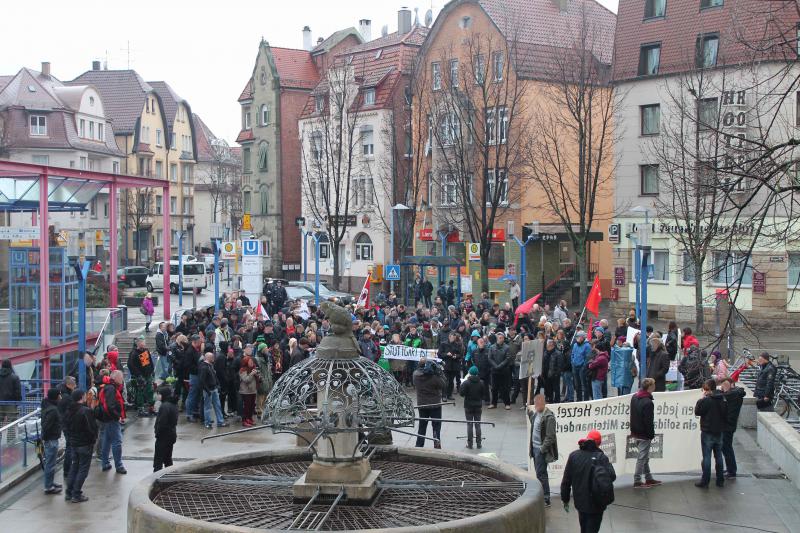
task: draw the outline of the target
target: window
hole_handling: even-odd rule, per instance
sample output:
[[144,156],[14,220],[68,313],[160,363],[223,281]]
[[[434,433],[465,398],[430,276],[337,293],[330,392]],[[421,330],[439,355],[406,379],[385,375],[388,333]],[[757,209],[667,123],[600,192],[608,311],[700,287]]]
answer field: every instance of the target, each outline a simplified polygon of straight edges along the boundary
[[458,59],[451,59],[450,62],[450,83],[451,87],[457,88],[459,84],[459,63]]
[[689,253],[685,252],[682,255],[682,265],[681,278],[683,282],[688,283],[694,283],[696,280],[696,269],[694,261],[692,257]]
[[[649,257],[649,263],[652,268],[653,277],[649,278],[652,281],[659,282],[668,282],[670,270],[669,267],[669,252],[666,250],[651,250]],[[632,272],[636,272],[635,257],[633,259],[633,267]]]
[[109,214],[109,204],[108,202],[104,202],[103,207],[104,214],[104,218],[108,218]]
[[176,182],[177,180],[177,164],[170,164],[170,176],[169,176],[171,181]]
[[715,163],[712,161],[702,161],[697,164],[697,180],[700,187],[704,192],[709,193],[714,191],[717,185],[716,181],[717,177],[717,173]]
[[260,191],[260,213],[263,215],[268,214],[268,192],[264,187]]
[[80,169],[82,170],[86,170],[88,165],[88,158],[86,157],[80,157],[79,162],[80,160]]
[[251,128],[251,123],[250,108],[246,106],[243,110],[243,129],[246,130],[250,130]]
[[[496,197],[498,206],[503,206],[508,204],[508,179],[505,169],[488,169],[486,173],[486,204],[494,204]],[[499,191],[497,191],[496,187],[499,187]]]
[[698,35],[696,42],[696,66],[699,68],[708,68],[716,66],[717,60],[719,41],[719,36],[716,34],[707,34],[705,35]]
[[33,164],[44,165],[49,165],[49,156],[47,155],[33,155],[32,158],[32,162]]
[[795,289],[800,287],[800,253],[796,252],[788,252],[788,268],[787,287]]
[[724,0],[701,0],[700,3],[700,8],[703,9],[722,6],[724,4]]
[[192,212],[192,198],[190,197],[184,197],[182,200],[182,214],[185,215],[190,215]]
[[661,45],[660,44],[655,44],[643,45],[640,50],[640,55],[638,69],[638,76],[644,76],[654,75],[658,74],[660,58],[660,53]]
[[375,97],[376,93],[374,88],[369,88],[364,91],[364,105],[374,105],[375,103]]
[[373,182],[372,178],[354,178],[352,185],[352,205],[356,208],[368,208],[373,205],[374,195]]
[[360,233],[355,240],[355,250],[356,260],[371,261],[373,257],[373,245],[369,236],[364,233]]
[[660,130],[660,104],[652,104],[648,105],[640,106],[641,122],[641,135],[658,135]]
[[162,229],[158,229],[157,231],[156,229],[155,242],[155,246],[160,248],[163,244],[163,231]]
[[506,143],[507,139],[508,121],[509,117],[508,116],[507,109],[505,106],[497,107],[498,125],[498,133],[497,137],[500,144]]
[[658,175],[659,165],[655,164],[647,164],[643,165],[640,165],[641,187],[641,196],[658,195],[659,191],[659,184]]
[[495,144],[499,141],[500,144],[504,144],[507,140],[508,121],[509,117],[505,106],[487,109],[485,125],[487,134],[487,144]]
[[271,111],[269,104],[263,104],[261,107],[261,126],[265,126],[269,125],[270,121]]
[[485,81],[485,56],[479,54],[474,57],[474,73],[475,83],[478,85],[483,85]]
[[325,97],[322,95],[318,95],[316,96],[315,97],[315,111],[320,114],[323,110],[325,105]]
[[164,199],[160,194],[156,194],[156,215],[160,215],[161,213],[161,204],[163,203]]
[[459,197],[458,194],[458,184],[456,178],[450,174],[441,175],[440,182],[440,205],[444,207],[452,207],[457,205]]
[[137,208],[139,213],[145,214],[149,212],[148,198],[145,194],[139,193],[137,197]]
[[114,161],[112,164],[112,169],[113,173],[118,174],[120,173],[120,164],[118,161]]
[[258,164],[258,168],[263,171],[268,171],[268,146],[269,146],[267,142],[263,142],[259,145]]
[[93,121],[89,121],[89,137],[90,139],[94,139],[95,137],[95,124]]
[[739,284],[740,277],[742,285],[752,285],[752,270],[753,272],[752,260],[749,256],[739,253],[713,252],[713,282],[716,284],[722,284],[729,286]]
[[251,213],[251,194],[249,191],[243,193],[243,211],[246,215]]
[[442,146],[449,146],[455,143],[459,139],[460,133],[460,125],[459,118],[456,112],[452,111],[453,112],[448,112],[443,115],[439,124],[439,140]]
[[370,127],[363,127],[361,130],[361,134],[362,154],[366,157],[372,157],[374,154],[374,148],[373,129]]
[[177,197],[171,195],[170,200],[170,213],[175,214],[177,214]]
[[156,177],[158,178],[162,178],[163,176],[163,162],[161,161],[156,161],[155,166]]
[[488,252],[487,264],[487,268],[492,269],[505,269],[506,264],[505,257],[505,246],[499,243],[493,243]]
[[644,19],[662,17],[665,15],[665,8],[666,0],[646,0],[645,4],[645,8]]
[[85,119],[80,119],[79,124],[79,135],[82,139],[86,137],[86,123]]
[[46,117],[42,115],[30,115],[30,135],[35,136],[43,136],[47,135]]
[[321,160],[323,154],[324,148],[324,142],[323,137],[321,132],[314,132],[311,136],[311,154],[313,159],[318,162]]
[[242,154],[243,152],[243,171],[248,173],[251,172],[251,152],[250,148],[244,148]]
[[102,123],[98,123],[97,126],[97,132],[98,134],[97,139],[100,141],[104,141],[104,124]]
[[485,121],[486,133],[487,144],[496,144],[496,131],[495,108],[489,108],[486,112],[486,117]]
[[699,120],[698,129],[704,130],[716,128],[718,121],[718,102],[717,98],[705,98],[698,101],[698,118]]
[[431,64],[432,72],[432,90],[441,90],[441,66],[439,62],[434,62]]
[[500,81],[503,79],[504,63],[504,54],[501,50],[493,53],[493,75],[495,81]]
[[177,133],[173,132],[170,135],[170,149],[173,150],[177,150],[177,139],[176,134]]
[[156,146],[157,146],[161,147],[163,143],[162,142],[162,130],[158,129],[156,129]]
[[182,165],[183,175],[183,183],[188,184],[193,183],[193,165],[189,164]]

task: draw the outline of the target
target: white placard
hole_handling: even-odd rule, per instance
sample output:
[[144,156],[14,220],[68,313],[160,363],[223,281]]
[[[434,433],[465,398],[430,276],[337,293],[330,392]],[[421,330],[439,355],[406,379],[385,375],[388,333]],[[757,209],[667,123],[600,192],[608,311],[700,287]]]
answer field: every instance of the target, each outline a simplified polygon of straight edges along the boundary
[[221,242],[220,255],[221,260],[233,260],[237,259],[237,253],[236,242],[231,241]]
[[387,345],[384,350],[383,354],[383,358],[388,359],[395,359],[415,361],[419,361],[421,357],[425,356],[429,359],[439,361],[436,350],[430,350],[410,347],[402,345]]

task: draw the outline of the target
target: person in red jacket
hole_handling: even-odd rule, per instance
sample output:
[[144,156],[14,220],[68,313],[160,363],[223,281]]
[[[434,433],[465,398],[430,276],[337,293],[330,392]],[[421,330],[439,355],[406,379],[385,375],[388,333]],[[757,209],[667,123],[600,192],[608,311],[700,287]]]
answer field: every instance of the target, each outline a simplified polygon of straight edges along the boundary
[[682,349],[684,350],[684,354],[691,346],[700,346],[699,341],[696,336],[693,335],[691,328],[687,327],[683,329],[682,344]]
[[609,354],[605,351],[600,351],[588,365],[588,370],[593,373],[592,384],[593,400],[603,399],[603,384],[606,382],[609,365]]

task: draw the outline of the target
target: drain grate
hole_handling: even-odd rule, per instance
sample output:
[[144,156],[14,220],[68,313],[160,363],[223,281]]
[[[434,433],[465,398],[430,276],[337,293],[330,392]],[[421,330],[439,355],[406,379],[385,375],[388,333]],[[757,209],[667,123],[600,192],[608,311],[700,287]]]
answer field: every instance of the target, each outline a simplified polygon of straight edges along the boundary
[[783,473],[778,472],[776,473],[752,473],[751,476],[757,479],[774,480],[785,480],[789,478]]

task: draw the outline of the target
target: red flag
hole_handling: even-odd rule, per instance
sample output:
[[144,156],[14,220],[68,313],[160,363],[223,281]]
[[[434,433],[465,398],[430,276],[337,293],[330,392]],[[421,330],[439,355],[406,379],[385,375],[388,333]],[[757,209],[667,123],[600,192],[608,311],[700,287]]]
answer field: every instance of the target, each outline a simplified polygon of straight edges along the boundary
[[518,306],[515,312],[515,318],[514,327],[515,327],[521,315],[531,312],[533,306],[538,300],[541,296],[541,294],[538,294],[533,297],[527,300]]
[[599,277],[596,275],[594,282],[588,296],[585,304],[585,308],[596,317],[600,318],[599,317],[599,305],[602,299],[601,288],[600,289]]
[[356,308],[360,307],[369,308],[370,283],[370,276],[368,276],[357,301]]
[[265,320],[269,318],[267,313],[264,307],[261,302],[260,300],[255,311],[257,321],[258,320]]

